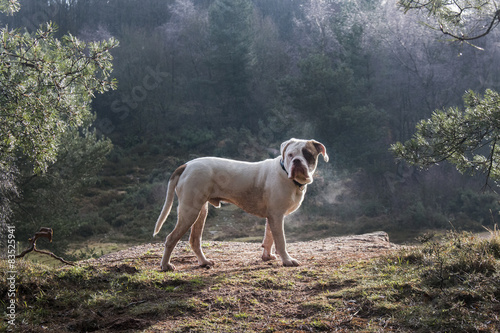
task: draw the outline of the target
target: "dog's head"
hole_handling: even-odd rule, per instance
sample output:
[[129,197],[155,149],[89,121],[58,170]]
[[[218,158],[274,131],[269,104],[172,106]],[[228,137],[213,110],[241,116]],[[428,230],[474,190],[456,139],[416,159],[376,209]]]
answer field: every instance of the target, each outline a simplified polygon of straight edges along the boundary
[[293,138],[281,144],[281,155],[283,166],[288,174],[288,178],[292,179],[301,184],[307,184],[312,183],[313,179],[312,177],[318,162],[318,157],[321,153],[326,163],[329,159],[325,146],[319,142],[314,140],[302,140]]

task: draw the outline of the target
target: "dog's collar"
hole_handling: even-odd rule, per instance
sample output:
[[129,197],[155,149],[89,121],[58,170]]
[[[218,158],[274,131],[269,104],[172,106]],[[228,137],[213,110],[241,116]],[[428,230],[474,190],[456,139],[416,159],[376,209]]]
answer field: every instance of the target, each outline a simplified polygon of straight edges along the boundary
[[[302,184],[298,182],[294,179],[293,178],[293,183],[297,186],[302,189],[305,185],[308,185],[306,184]],[[284,164],[283,160],[281,158],[280,163],[280,164],[282,168],[285,172],[287,175],[288,177],[288,172],[285,167]]]

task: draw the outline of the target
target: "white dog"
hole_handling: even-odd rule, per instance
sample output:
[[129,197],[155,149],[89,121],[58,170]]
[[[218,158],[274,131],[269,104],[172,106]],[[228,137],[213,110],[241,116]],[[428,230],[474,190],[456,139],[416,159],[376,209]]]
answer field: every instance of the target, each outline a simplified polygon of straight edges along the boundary
[[313,174],[316,168],[319,154],[322,154],[325,161],[329,159],[323,144],[313,140],[291,139],[281,144],[281,155],[275,158],[253,163],[212,157],[194,159],[176,169],[170,177],[165,204],[155,225],[154,236],[158,233],[171,210],[175,191],[178,197],[178,219],[174,230],[167,236],[161,266],[162,271],[175,270],[175,266],[170,263],[171,254],[181,237],[191,228],[190,241],[191,246],[198,259],[199,266],[213,266],[214,262],[206,258],[201,247],[201,240],[208,209],[208,203],[219,208],[222,201],[234,204],[251,214],[267,219],[265,235],[262,246],[264,250],[261,258],[265,261],[277,258],[272,252],[273,243],[285,266],[298,266],[299,262],[287,254],[284,230],[284,217],[298,209],[303,200],[307,185],[313,182]]

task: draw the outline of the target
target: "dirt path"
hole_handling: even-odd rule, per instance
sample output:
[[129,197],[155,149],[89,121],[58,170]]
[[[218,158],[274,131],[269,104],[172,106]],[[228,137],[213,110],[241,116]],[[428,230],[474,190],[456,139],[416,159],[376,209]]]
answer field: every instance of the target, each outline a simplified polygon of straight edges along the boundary
[[150,243],[108,254],[98,258],[78,262],[78,267],[62,267],[54,274],[26,273],[19,294],[29,307],[21,310],[27,318],[20,327],[20,332],[44,332],[48,330],[60,332],[275,332],[294,332],[327,331],[334,327],[337,331],[348,332],[365,329],[371,320],[369,316],[360,316],[361,304],[335,296],[335,292],[356,285],[355,280],[339,278],[343,264],[377,257],[400,248],[390,242],[385,231],[361,235],[329,238],[316,241],[288,243],[289,253],[301,262],[301,267],[283,267],[280,259],[264,263],[261,259],[262,249],[259,243],[205,241],[202,245],[207,256],[216,262],[212,269],[200,268],[188,243],[184,241],[178,244],[173,254],[172,262],[178,269],[174,272],[160,272],[159,266],[163,251],[163,243]]
[[[205,241],[203,247],[207,257],[215,261],[215,266],[209,270],[198,267],[196,257],[186,241],[180,242],[174,250],[172,261],[181,280],[192,279],[203,284],[204,288],[188,287],[182,282],[179,289],[173,285],[173,292],[141,298],[137,303],[155,304],[155,311],[147,310],[148,315],[141,315],[141,321],[134,316],[110,316],[107,328],[111,331],[128,331],[133,327],[147,329],[142,332],[206,332],[247,331],[251,332],[276,331],[291,332],[322,331],[322,327],[315,327],[320,321],[316,320],[318,313],[316,307],[330,306],[326,301],[318,301],[325,289],[336,289],[344,286],[331,286],[329,280],[342,264],[377,257],[401,247],[390,242],[386,232],[376,232],[368,234],[328,238],[316,241],[288,243],[288,252],[302,263],[298,268],[283,268],[280,259],[264,263],[261,259],[262,251],[259,243]],[[158,272],[163,249],[163,243],[149,243],[80,263],[119,273],[137,274],[141,272]],[[349,304],[338,309],[324,328],[339,325],[338,330],[346,332],[367,326],[368,320],[357,317],[358,307]],[[190,305],[184,310],[179,310],[179,306],[170,305],[188,301]],[[164,312],[163,316],[157,316],[157,312]]]
[[[376,232],[367,234],[339,237],[333,237],[315,241],[288,243],[288,250],[291,256],[299,260],[302,266],[317,265],[324,262],[341,264],[348,261],[366,259],[378,256],[399,248],[396,244],[390,243],[388,234],[384,232]],[[214,260],[216,264],[212,270],[221,271],[236,266],[263,265],[261,258],[262,250],[259,243],[228,242],[207,241],[202,244],[207,258]],[[160,261],[163,251],[163,243],[149,243],[113,253],[108,254],[96,259],[85,261],[85,263],[108,266],[121,263],[126,259],[145,259],[150,270],[155,265],[159,267]],[[190,249],[188,242],[182,240],[175,248],[172,258],[172,262],[180,272],[197,268],[197,262],[196,257]],[[279,266],[281,262],[278,260],[264,264]]]

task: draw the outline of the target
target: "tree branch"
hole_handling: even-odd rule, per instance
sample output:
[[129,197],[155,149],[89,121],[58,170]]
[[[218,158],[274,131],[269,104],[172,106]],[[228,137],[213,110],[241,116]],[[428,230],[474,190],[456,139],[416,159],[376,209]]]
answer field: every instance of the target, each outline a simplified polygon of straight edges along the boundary
[[27,253],[31,252],[35,252],[43,254],[48,255],[64,263],[65,264],[74,266],[74,263],[69,262],[60,257],[56,256],[56,255],[49,251],[39,250],[36,247],[36,241],[40,238],[47,238],[52,243],[53,230],[50,228],[41,227],[39,231],[35,233],[34,237],[29,238],[30,246],[26,249],[20,254],[15,256],[18,258],[24,257]]
[[486,177],[485,185],[483,186],[483,190],[487,188],[485,187],[489,187],[489,181],[491,173],[494,163],[494,153],[496,146],[497,142],[496,138],[493,142],[493,146],[492,146],[489,158],[489,164]]
[[497,10],[494,15],[491,21],[486,30],[482,33],[478,35],[470,37],[466,36],[467,35],[458,36],[450,32],[445,30],[442,24],[440,24],[440,31],[445,35],[447,35],[455,39],[463,42],[475,40],[484,37],[490,33],[499,23],[500,25],[500,10]]

